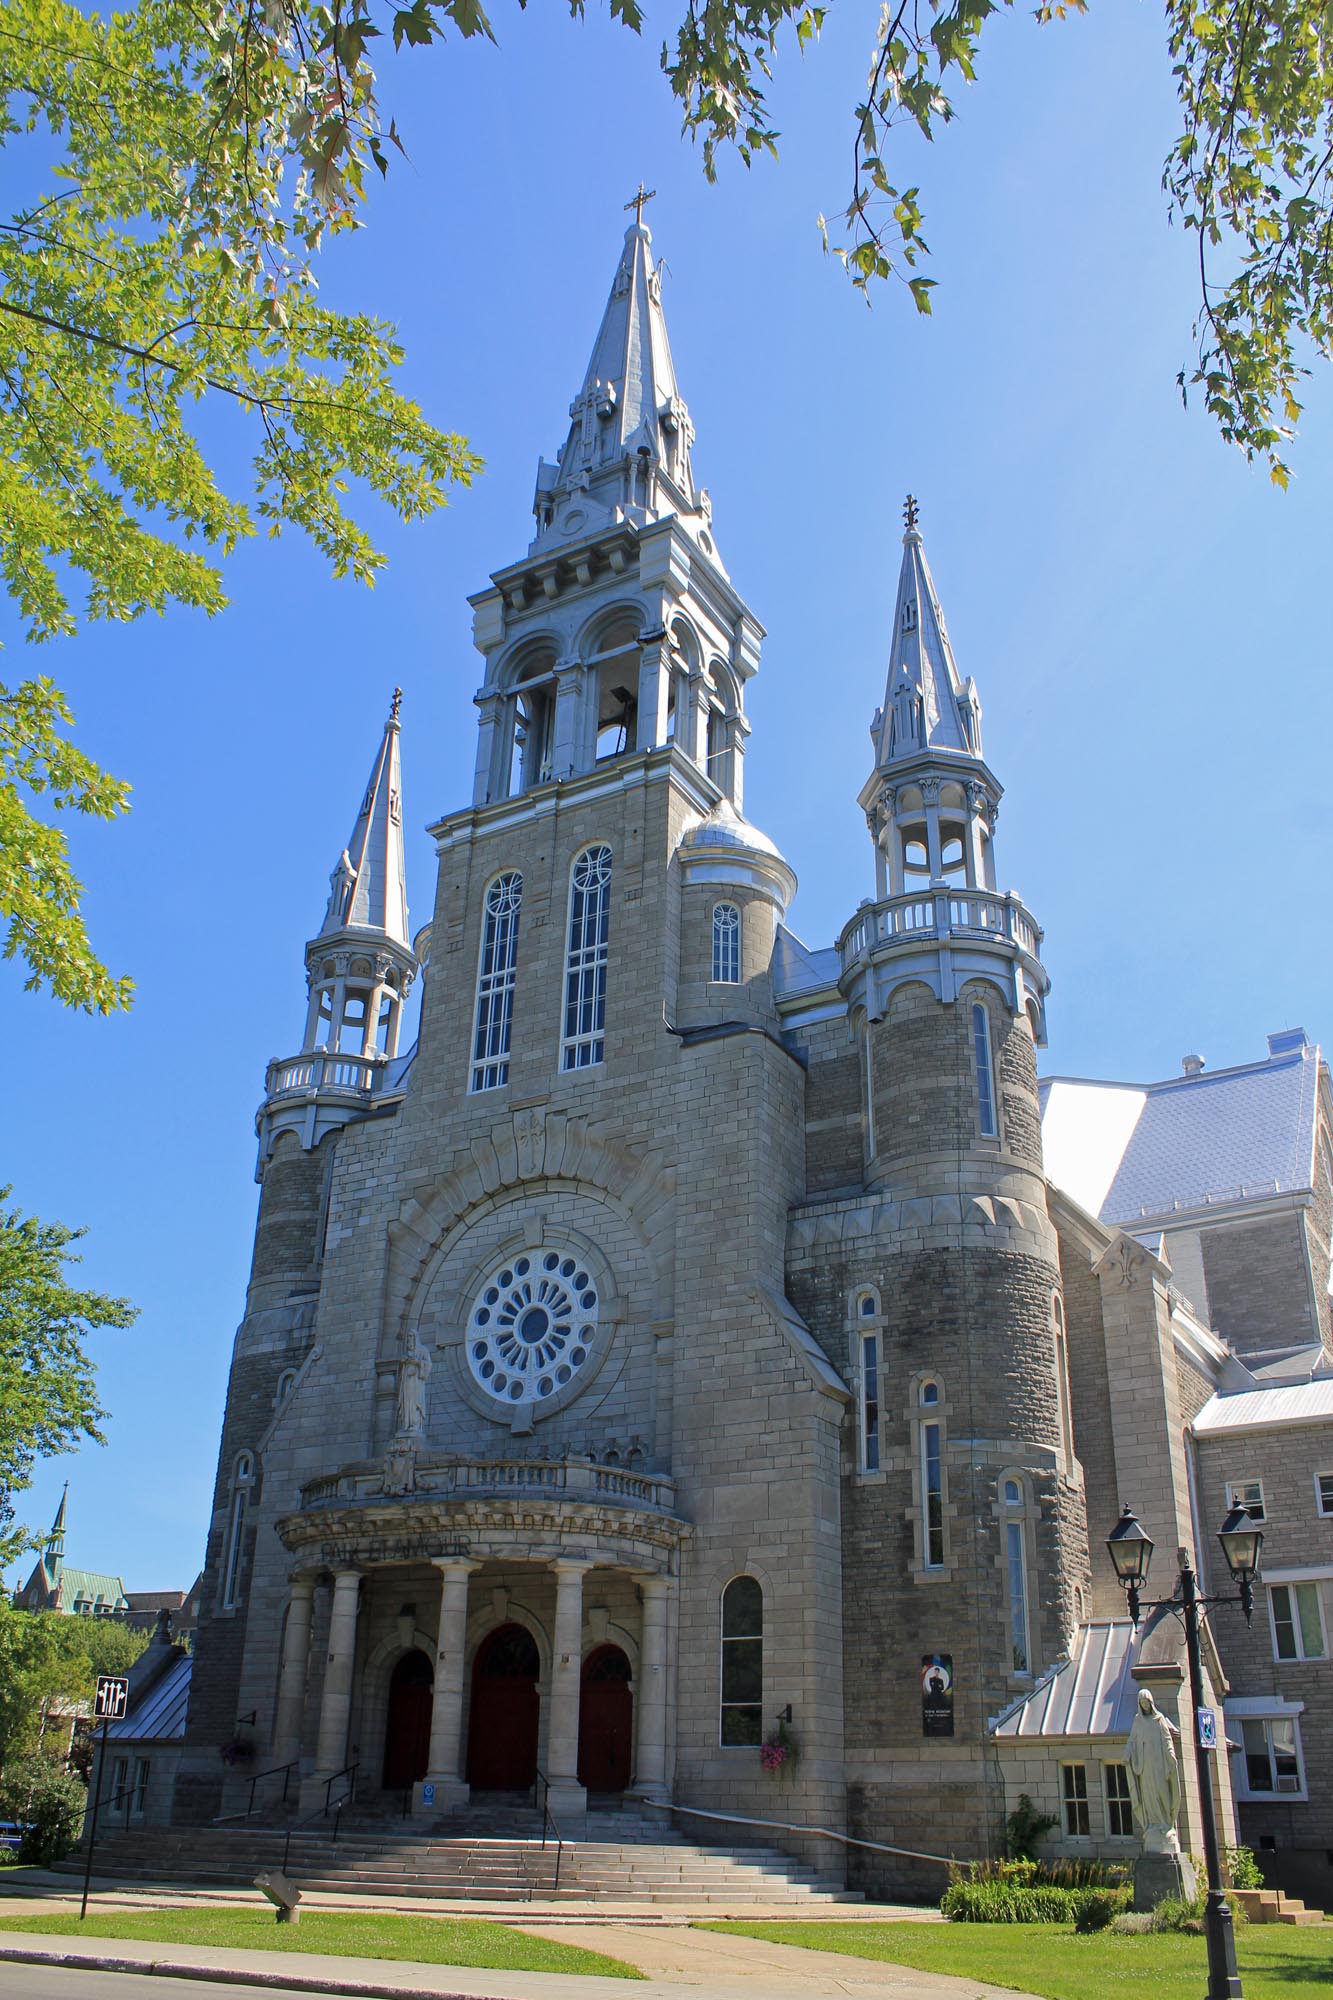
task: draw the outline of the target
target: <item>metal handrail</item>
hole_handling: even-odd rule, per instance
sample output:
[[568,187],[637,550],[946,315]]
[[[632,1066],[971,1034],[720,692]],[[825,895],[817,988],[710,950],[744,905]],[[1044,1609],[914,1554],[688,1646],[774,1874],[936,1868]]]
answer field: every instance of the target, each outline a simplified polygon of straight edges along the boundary
[[355,1793],[359,1762],[353,1762],[328,1778],[325,1785],[325,1813],[331,1809],[331,1788],[342,1779],[346,1778],[348,1782],[348,1790],[337,1803],[339,1807],[353,1798]]
[[541,1845],[544,1853],[547,1845],[548,1826],[556,1841],[556,1860],[551,1892],[556,1893],[559,1888],[564,1842],[557,1822],[549,1807],[550,1780],[538,1765],[532,1790],[534,1807],[538,1805],[538,1786],[542,1787],[540,1806],[542,1814],[542,1836]]
[[[291,1842],[294,1834],[334,1814],[333,1842],[336,1846],[340,1825],[341,1810],[353,1799],[358,1765],[353,1763],[326,1780],[326,1802],[312,1814],[288,1827],[284,1845],[281,1873],[287,1875]],[[330,1802],[329,1793],[333,1784],[347,1776],[351,1781],[348,1791],[338,1800]]]
[[847,1835],[834,1829],[802,1823],[783,1822],[693,1808],[673,1802],[667,1802],[627,1791],[626,1798],[635,1797],[638,1804],[655,1809],[723,1823],[758,1827],[824,1837],[848,1846],[865,1848],[878,1852],[896,1854],[958,1868],[976,1868],[985,1865],[982,1861],[923,1852]]
[[255,1798],[256,1786],[266,1778],[280,1774],[285,1778],[279,1804],[286,1804],[289,1794],[290,1774],[299,1768],[299,1759],[294,1759],[285,1764],[269,1768],[252,1776],[248,1781],[250,1787],[247,1808],[215,1817],[212,1824],[221,1824],[233,1820],[249,1818],[256,1811]]

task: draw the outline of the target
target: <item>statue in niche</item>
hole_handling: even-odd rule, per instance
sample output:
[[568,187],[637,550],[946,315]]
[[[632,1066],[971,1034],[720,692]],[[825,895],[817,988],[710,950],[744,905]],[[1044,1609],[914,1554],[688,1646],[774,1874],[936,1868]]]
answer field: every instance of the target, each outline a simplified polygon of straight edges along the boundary
[[1177,1855],[1181,1852],[1176,1826],[1182,1798],[1181,1777],[1176,1746],[1180,1731],[1157,1708],[1152,1693],[1144,1688],[1138,1696],[1138,1710],[1128,1737],[1127,1758],[1131,1789],[1145,1855]]
[[403,1438],[418,1438],[425,1429],[427,1386],[432,1364],[428,1352],[414,1341],[405,1354],[399,1369],[396,1437]]

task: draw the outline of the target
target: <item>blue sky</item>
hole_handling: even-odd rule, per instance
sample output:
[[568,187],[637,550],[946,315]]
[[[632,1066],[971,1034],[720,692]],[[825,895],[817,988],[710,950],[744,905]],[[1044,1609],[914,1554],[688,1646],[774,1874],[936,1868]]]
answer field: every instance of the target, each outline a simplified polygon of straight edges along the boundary
[[[325,298],[396,321],[409,354],[403,382],[436,421],[469,434],[488,470],[442,517],[410,529],[379,521],[391,565],[373,592],[334,582],[296,535],[248,544],[227,567],[230,608],[214,622],[181,613],[30,652],[0,609],[10,677],[40,668],[71,694],[83,745],[135,786],[131,819],[77,833],[92,934],[110,964],[139,983],[133,1014],[107,1023],[68,1015],[0,967],[0,1018],[10,1051],[3,1171],[24,1208],[87,1227],[82,1277],[141,1305],[139,1324],[97,1343],[109,1443],[42,1467],[24,1513],[44,1525],[70,1477],[70,1558],[121,1571],[131,1589],[189,1585],[202,1553],[231,1338],[243,1304],[256,1196],[252,1121],[267,1059],[297,1048],[303,1021],[302,942],[318,924],[394,684],[404,686],[404,781],[413,921],[428,918],[433,882],[426,823],[469,795],[478,668],[465,596],[526,548],[535,460],[560,444],[618,255],[625,200],[646,180],[676,362],[724,560],[769,633],[750,707],[747,813],[778,841],[802,880],[792,924],[811,943],[829,942],[874,879],[856,792],[869,767],[868,719],[881,697],[905,491],[913,490],[960,665],[981,687],[988,758],[1005,786],[997,866],[1046,926],[1052,1071],[1149,1079],[1197,1048],[1214,1067],[1263,1054],[1265,1032],[1297,1023],[1326,1037],[1329,683],[1327,593],[1333,418],[1328,370],[1314,378],[1288,495],[1222,443],[1201,409],[1182,412],[1174,378],[1191,353],[1193,241],[1167,225],[1159,165],[1176,128],[1163,24],[1155,7],[1110,4],[1044,31],[1018,13],[987,28],[980,77],[933,148],[903,135],[899,177],[921,179],[938,292],[929,322],[895,294],[867,308],[820,250],[814,217],[846,202],[851,108],[863,80],[873,9],[834,10],[813,54],[784,50],[773,98],[783,157],[706,185],[656,64],[671,13],[654,12],[640,41],[605,20],[498,12],[499,49],[475,44],[384,57],[381,98],[408,143],[360,234],[324,256]],[[232,409],[205,414],[210,448],[239,468],[249,432]]]

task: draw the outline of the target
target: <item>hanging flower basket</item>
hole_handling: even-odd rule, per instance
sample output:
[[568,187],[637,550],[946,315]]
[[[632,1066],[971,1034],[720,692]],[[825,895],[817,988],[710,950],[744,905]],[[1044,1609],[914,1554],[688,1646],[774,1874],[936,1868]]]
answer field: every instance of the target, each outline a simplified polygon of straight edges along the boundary
[[785,1720],[780,1718],[772,1734],[761,1743],[761,1765],[764,1770],[783,1776],[788,1775],[795,1764],[799,1755],[797,1742]]
[[250,1741],[238,1738],[234,1738],[220,1747],[220,1755],[223,1762],[230,1768],[249,1761],[253,1757],[254,1747]]

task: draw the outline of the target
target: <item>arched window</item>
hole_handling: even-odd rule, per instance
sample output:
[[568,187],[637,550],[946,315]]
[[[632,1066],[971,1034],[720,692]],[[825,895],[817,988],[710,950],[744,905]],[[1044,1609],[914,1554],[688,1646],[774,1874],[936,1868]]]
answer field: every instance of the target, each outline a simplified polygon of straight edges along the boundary
[[739,983],[741,976],[741,915],[738,906],[728,903],[715,905],[713,913],[712,962],[712,982],[717,983]]
[[529,791],[551,779],[555,713],[555,682],[550,658],[533,662],[513,696],[510,764],[507,789],[510,796]]
[[763,1598],[761,1584],[751,1576],[738,1576],[727,1585],[722,1595],[721,1614],[720,1742],[723,1747],[759,1746],[762,1738],[763,1650]]
[[564,1018],[560,1068],[565,1072],[584,1068],[603,1062],[612,856],[609,846],[599,845],[588,848],[576,858],[571,879]]
[[231,1482],[231,1495],[222,1574],[221,1608],[234,1609],[240,1600],[240,1579],[246,1511],[254,1474],[254,1462],[249,1452],[241,1452],[235,1461]]
[[880,1336],[878,1331],[862,1333],[860,1337],[861,1360],[860,1377],[861,1424],[861,1469],[866,1473],[880,1470]]
[[275,1392],[274,1405],[275,1409],[280,1409],[288,1398],[292,1390],[296,1377],[296,1369],[289,1368],[282,1371],[278,1379]]
[[979,1130],[982,1136],[994,1138],[998,1136],[994,1087],[990,1028],[988,1012],[984,1005],[977,1003],[972,1007],[972,1032],[978,1103]]
[[1023,1480],[1016,1474],[1005,1474],[1000,1481],[1001,1527],[1008,1599],[1011,1672],[1024,1675],[1031,1672],[1028,1571],[1026,1538],[1027,1516],[1027,1496]]
[[919,1384],[918,1403],[921,1414],[917,1421],[920,1539],[920,1557],[923,1567],[928,1570],[944,1568],[946,1560],[944,1469],[944,1427],[941,1411],[942,1396],[939,1381],[928,1377]]
[[523,885],[521,874],[511,871],[499,876],[486,891],[477,993],[470,1091],[477,1092],[508,1083],[517,942]]

